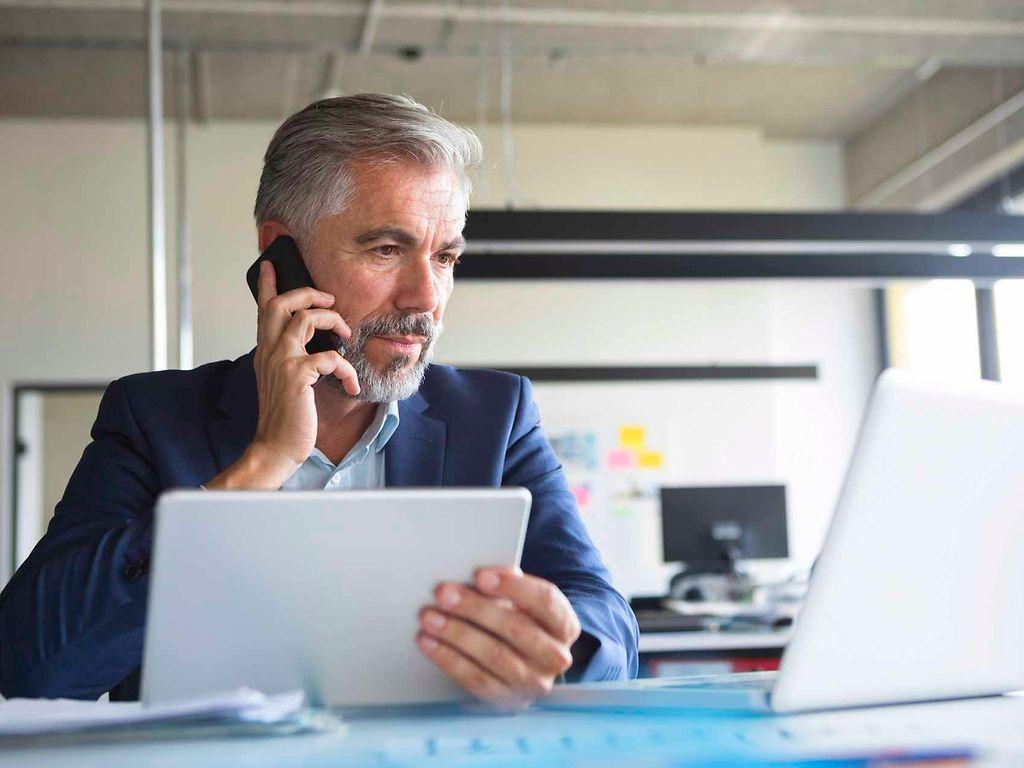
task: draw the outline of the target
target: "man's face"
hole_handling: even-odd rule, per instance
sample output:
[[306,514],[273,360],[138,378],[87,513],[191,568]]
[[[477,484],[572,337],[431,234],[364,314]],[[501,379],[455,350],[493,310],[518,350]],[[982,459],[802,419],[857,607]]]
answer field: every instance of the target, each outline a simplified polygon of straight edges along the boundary
[[320,219],[305,259],[316,286],[336,296],[335,310],[341,314],[354,333],[346,343],[346,359],[356,368],[362,390],[360,399],[378,402],[407,398],[417,390],[441,329],[443,312],[453,289],[453,268],[464,247],[462,235],[466,211],[465,197],[455,172],[396,162],[381,166],[368,161],[351,166],[355,192],[342,213]]

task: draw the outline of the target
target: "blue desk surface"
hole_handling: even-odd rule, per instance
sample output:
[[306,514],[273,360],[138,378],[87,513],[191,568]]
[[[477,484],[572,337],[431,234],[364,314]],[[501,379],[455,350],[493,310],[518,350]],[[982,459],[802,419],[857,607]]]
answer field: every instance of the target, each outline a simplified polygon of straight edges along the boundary
[[251,768],[379,766],[615,766],[736,765],[776,757],[840,756],[893,749],[946,750],[969,747],[1012,764],[1024,764],[1024,698],[997,698],[786,717],[736,717],[675,713],[592,714],[533,711],[513,716],[490,716],[450,710],[351,717],[344,731],[322,735],[75,745],[4,749],[0,754],[0,765],[23,768],[102,765],[106,768],[236,766]]

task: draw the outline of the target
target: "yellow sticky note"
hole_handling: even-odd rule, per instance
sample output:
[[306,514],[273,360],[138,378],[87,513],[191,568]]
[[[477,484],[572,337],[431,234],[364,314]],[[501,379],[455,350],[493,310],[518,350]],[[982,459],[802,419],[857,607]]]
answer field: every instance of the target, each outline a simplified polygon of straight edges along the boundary
[[661,468],[663,465],[663,457],[661,452],[653,451],[641,451],[638,456],[638,465],[642,468],[650,468],[648,469]]
[[645,429],[641,426],[622,426],[619,431],[619,435],[620,445],[625,448],[634,448],[639,449],[643,447],[645,436]]

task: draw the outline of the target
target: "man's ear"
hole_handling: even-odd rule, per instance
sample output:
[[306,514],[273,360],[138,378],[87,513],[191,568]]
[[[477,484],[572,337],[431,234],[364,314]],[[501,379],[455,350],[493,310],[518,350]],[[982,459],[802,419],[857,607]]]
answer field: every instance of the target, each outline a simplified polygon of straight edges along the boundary
[[295,237],[284,224],[275,220],[261,222],[258,229],[258,246],[260,253],[264,252],[277,237],[284,235]]

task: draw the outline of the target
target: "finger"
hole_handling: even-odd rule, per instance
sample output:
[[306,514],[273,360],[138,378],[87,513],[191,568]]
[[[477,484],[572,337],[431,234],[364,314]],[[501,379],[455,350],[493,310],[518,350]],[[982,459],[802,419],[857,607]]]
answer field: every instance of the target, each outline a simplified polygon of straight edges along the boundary
[[303,355],[305,346],[311,339],[315,330],[329,330],[346,339],[350,333],[348,327],[337,312],[327,309],[300,309],[293,314],[285,330],[281,335],[282,340],[288,340],[298,348],[292,352]]
[[525,704],[509,687],[458,651],[428,635],[421,633],[417,638],[417,643],[422,653],[458,684],[477,698],[503,708],[520,709]]
[[290,314],[312,307],[330,308],[334,302],[333,294],[310,287],[303,287],[282,293],[270,300],[272,301],[276,299],[282,309]]
[[276,295],[276,274],[272,263],[264,259],[260,264],[260,270],[258,278],[257,295],[257,350],[266,349],[267,324],[265,321],[268,302]]
[[267,260],[260,261],[260,269],[258,278],[257,297],[257,303],[260,308],[265,308],[270,299],[277,295],[276,286],[276,273],[272,263]]
[[[293,314],[301,310],[312,308],[328,308],[334,305],[334,297],[330,294],[311,288],[301,288],[270,297],[261,311],[260,328],[260,340],[269,345],[274,345],[290,322]],[[351,332],[345,324],[345,334],[340,334],[344,338],[348,338]]]
[[552,583],[543,579],[523,573],[517,569],[497,568],[484,568],[476,573],[476,585],[484,594],[509,599],[521,610],[525,611],[553,636],[567,643],[575,642],[580,633],[580,626],[574,610],[565,595]]
[[571,666],[572,660],[568,645],[560,642],[546,631],[531,617],[522,611],[506,607],[498,602],[462,585],[448,583],[440,585],[435,592],[439,609],[448,615],[460,618],[481,628],[509,644],[534,668],[553,675],[559,675]]
[[360,390],[357,373],[351,364],[342,357],[337,351],[329,350],[308,356],[308,359],[315,369],[317,376],[317,381],[319,376],[333,375],[343,383],[345,389],[350,395],[355,396],[359,394]]
[[421,626],[426,633],[452,647],[475,662],[515,691],[531,699],[550,693],[554,675],[532,670],[524,659],[508,644],[494,636],[460,619],[447,616],[436,610],[428,608],[420,612]]

